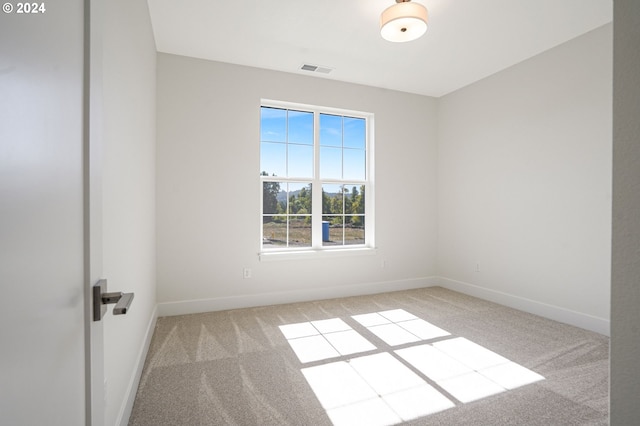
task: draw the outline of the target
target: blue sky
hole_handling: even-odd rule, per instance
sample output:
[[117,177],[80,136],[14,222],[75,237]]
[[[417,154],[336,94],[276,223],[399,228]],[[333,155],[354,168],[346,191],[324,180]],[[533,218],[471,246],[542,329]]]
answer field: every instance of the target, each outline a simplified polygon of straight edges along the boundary
[[[262,107],[261,112],[261,171],[265,171],[270,175],[288,177],[313,178],[313,113],[308,112]],[[345,117],[337,115],[320,114],[320,179],[342,179],[365,180],[366,119],[361,118]]]

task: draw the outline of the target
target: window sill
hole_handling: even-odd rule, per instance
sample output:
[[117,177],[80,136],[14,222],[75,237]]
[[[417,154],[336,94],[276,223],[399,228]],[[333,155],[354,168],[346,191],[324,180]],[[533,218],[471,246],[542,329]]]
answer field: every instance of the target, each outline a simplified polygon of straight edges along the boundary
[[377,255],[377,248],[365,247],[359,247],[357,248],[332,249],[318,250],[312,250],[314,249],[304,250],[278,251],[269,251],[258,253],[259,261],[305,260],[303,259],[314,259],[337,258],[351,256]]

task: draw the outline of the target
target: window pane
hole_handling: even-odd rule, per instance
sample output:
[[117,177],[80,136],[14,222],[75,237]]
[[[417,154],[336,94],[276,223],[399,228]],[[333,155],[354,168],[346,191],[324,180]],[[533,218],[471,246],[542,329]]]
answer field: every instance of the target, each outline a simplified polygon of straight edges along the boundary
[[365,150],[348,149],[344,149],[344,179],[350,179],[365,180],[366,175],[365,172],[366,161],[365,154]]
[[288,177],[306,177],[313,178],[313,145],[296,145],[288,144]]
[[284,142],[286,141],[286,121],[287,111],[283,109],[272,108],[268,107],[261,107],[261,141]]
[[283,247],[287,245],[286,241],[287,239],[287,223],[286,216],[263,216],[263,245],[265,248],[276,247]]
[[[353,214],[364,214],[364,205],[363,196],[361,193],[361,189],[365,186],[354,184],[344,184],[344,214],[348,215]],[[350,223],[350,217],[348,217],[345,223]]]
[[293,143],[313,145],[314,132],[313,127],[313,113],[309,112],[294,111],[290,110],[288,113],[288,142]]
[[358,215],[356,216],[352,216],[350,221],[351,223],[345,226],[345,245],[364,244],[365,242],[365,217],[362,215]]
[[346,195],[350,198],[351,202],[350,210],[346,213],[359,214],[365,214],[365,185],[344,185],[348,188],[350,188],[350,194]]
[[300,215],[312,214],[312,193],[311,184],[307,183],[288,183],[288,213]]
[[286,145],[281,143],[277,143],[261,142],[261,172],[269,176],[286,176]]
[[342,179],[342,149],[338,148],[320,147],[320,177],[324,179]]
[[361,118],[343,117],[344,135],[343,142],[345,147],[362,149],[366,149],[366,120]]
[[342,147],[342,117],[340,116],[324,114],[320,114],[320,146],[327,146]]
[[[323,223],[328,222],[329,229],[328,230],[328,240],[325,240],[323,235],[323,246],[328,246],[343,245],[344,216],[323,216]],[[323,224],[323,226],[327,226]]]
[[283,213],[284,210],[278,211],[278,197],[282,187],[281,183],[277,182],[263,182],[263,209],[262,213],[266,215],[270,215],[279,213]]
[[334,184],[323,184],[322,188],[323,190],[323,214],[343,214],[343,200],[342,185]]
[[311,237],[312,233],[311,228],[311,216],[291,216],[289,222],[289,246],[300,247],[311,247]]

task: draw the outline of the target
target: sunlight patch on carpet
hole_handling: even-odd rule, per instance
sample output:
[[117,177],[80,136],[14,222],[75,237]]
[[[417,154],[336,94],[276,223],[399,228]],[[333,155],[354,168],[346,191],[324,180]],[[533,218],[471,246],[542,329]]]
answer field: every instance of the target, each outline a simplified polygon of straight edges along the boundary
[[[353,316],[346,321],[355,320],[363,328],[363,333],[372,333],[368,338],[355,330],[343,319],[335,318],[280,326],[281,331],[302,364],[316,363],[341,357],[341,360],[303,367],[301,371],[334,426],[365,424],[373,426],[394,425],[438,412],[539,381],[544,377],[482,346],[462,337],[454,337],[448,332],[402,309],[384,311]],[[376,338],[390,347],[379,348],[375,344]]]
[[365,352],[378,349],[376,347],[349,326],[342,320],[338,318],[332,319],[282,325],[280,329],[301,362],[305,363]]

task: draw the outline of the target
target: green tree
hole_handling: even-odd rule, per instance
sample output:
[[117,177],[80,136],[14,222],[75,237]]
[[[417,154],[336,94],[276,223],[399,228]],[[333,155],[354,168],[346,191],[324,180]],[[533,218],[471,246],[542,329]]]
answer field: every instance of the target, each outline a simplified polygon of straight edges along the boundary
[[[355,215],[360,215],[364,214],[364,209],[365,205],[364,201],[365,187],[363,184],[360,188],[360,192],[358,194],[357,188],[353,186],[352,193],[352,204],[351,213]],[[354,226],[361,227],[364,225],[363,218],[362,216],[352,216],[352,223]]]
[[331,214],[342,214],[344,213],[343,204],[343,197],[339,195],[335,196],[331,198],[330,206],[330,210]]
[[301,189],[298,195],[298,199],[300,203],[301,208],[305,209],[308,213],[309,212],[311,211],[312,199],[312,195],[311,186],[309,185],[308,187],[306,186]]
[[[277,182],[263,182],[263,213],[277,213],[278,209],[278,203],[277,196],[280,191],[280,184]],[[261,176],[268,176],[268,172],[261,172]],[[271,221],[271,218],[265,218],[265,221]]]
[[[353,200],[353,196],[349,197],[349,189],[345,186],[343,189],[344,207],[344,211],[345,215],[351,213],[352,213]],[[345,216],[345,223],[347,224],[351,223],[351,216]],[[353,187],[354,191],[357,188]]]
[[323,214],[328,214],[332,213],[331,206],[331,198],[322,188],[322,210]]

